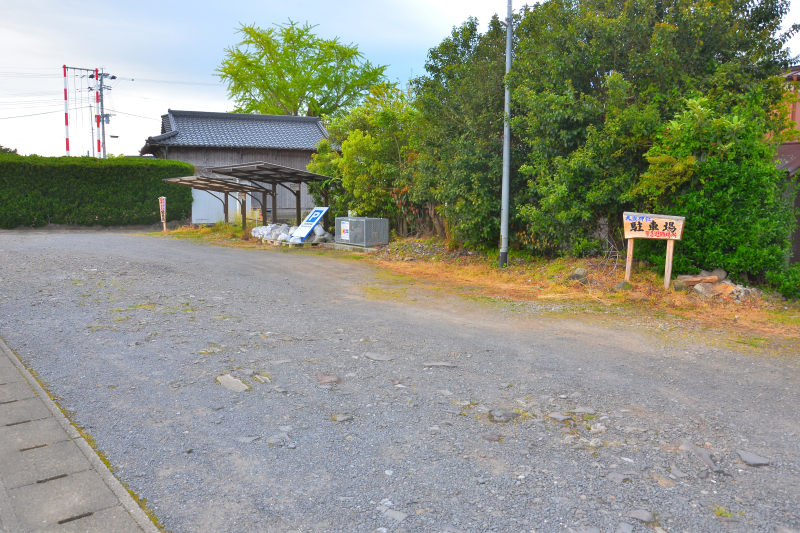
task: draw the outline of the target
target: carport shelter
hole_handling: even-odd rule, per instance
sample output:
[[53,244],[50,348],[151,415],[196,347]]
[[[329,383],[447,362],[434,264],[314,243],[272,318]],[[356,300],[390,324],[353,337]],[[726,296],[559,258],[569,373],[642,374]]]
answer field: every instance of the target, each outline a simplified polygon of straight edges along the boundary
[[[283,187],[295,196],[297,226],[302,222],[301,203],[302,183],[324,182],[328,177],[263,161],[244,164],[202,168],[201,175],[164,179],[165,182],[192,187],[194,190],[222,193],[225,219],[228,223],[228,199],[230,194],[236,193],[239,200],[244,202],[247,194],[261,194],[262,206],[266,205],[266,197],[271,195],[272,207],[272,222],[277,224],[277,205],[278,187]],[[262,209],[262,223],[267,224],[266,210]],[[326,191],[323,195],[326,208],[329,201]],[[246,217],[242,217],[242,226],[246,229]],[[244,204],[241,212],[245,213]],[[329,224],[326,217],[325,225]]]

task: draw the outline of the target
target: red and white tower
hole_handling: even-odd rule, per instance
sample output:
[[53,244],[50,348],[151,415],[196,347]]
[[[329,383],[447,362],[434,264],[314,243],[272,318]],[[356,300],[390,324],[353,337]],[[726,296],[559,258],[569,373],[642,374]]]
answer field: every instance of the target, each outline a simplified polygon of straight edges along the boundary
[[69,118],[68,99],[67,86],[68,88],[67,75],[67,69],[66,65],[63,65],[64,85],[64,91],[65,113],[65,126],[66,148],[66,155],[70,157],[69,136]]
[[99,76],[99,70],[95,68],[95,79],[97,82],[97,88],[95,92],[96,98],[96,116],[97,138],[97,151],[98,157],[101,157],[101,133],[100,100],[100,84],[102,84],[102,81]]

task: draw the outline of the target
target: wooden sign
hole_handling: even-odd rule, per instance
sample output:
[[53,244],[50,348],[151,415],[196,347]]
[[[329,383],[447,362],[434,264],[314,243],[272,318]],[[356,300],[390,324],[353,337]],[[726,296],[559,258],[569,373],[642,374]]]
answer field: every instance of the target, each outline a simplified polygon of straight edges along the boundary
[[634,240],[638,238],[667,240],[667,246],[664,283],[665,289],[669,288],[671,278],[674,247],[674,242],[682,238],[685,217],[679,217],[666,215],[623,212],[624,235],[628,242],[625,278],[625,282],[630,282],[633,258]]
[[681,240],[685,217],[679,217],[655,214],[647,214],[626,212],[623,214],[625,237],[627,239],[644,238],[650,239]]

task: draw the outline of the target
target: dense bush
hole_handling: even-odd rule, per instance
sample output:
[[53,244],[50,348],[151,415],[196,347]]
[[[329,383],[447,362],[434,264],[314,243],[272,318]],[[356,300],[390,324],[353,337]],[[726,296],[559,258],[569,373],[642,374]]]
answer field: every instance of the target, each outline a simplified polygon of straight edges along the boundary
[[158,197],[167,196],[167,220],[181,220],[191,215],[192,191],[186,187],[163,183],[163,179],[194,174],[194,166],[184,162],[133,158],[98,159],[85,157],[47,157],[0,154],[0,228],[10,229],[22,226],[38,227],[48,224],[100,225],[105,226],[139,224],[153,224],[160,221]]
[[[651,167],[641,176],[631,193],[648,212],[667,213],[686,217],[686,229],[682,242],[676,246],[675,270],[679,272],[695,272],[701,269],[724,268],[736,278],[764,280],[765,274],[781,272],[786,268],[790,251],[789,235],[797,224],[791,199],[795,194],[793,185],[774,163],[775,143],[767,142],[768,116],[763,109],[763,96],[760,91],[754,91],[730,110],[715,98],[692,98],[687,101],[686,109],[669,122],[646,155]],[[636,250],[660,266],[664,263],[663,248],[648,243]]]

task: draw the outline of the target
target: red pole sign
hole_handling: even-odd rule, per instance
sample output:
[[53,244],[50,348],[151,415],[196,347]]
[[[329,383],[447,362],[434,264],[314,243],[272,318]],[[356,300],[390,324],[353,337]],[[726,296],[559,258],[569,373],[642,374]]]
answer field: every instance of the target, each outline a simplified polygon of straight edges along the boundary
[[159,205],[162,225],[163,227],[163,231],[166,232],[166,197],[159,197]]

